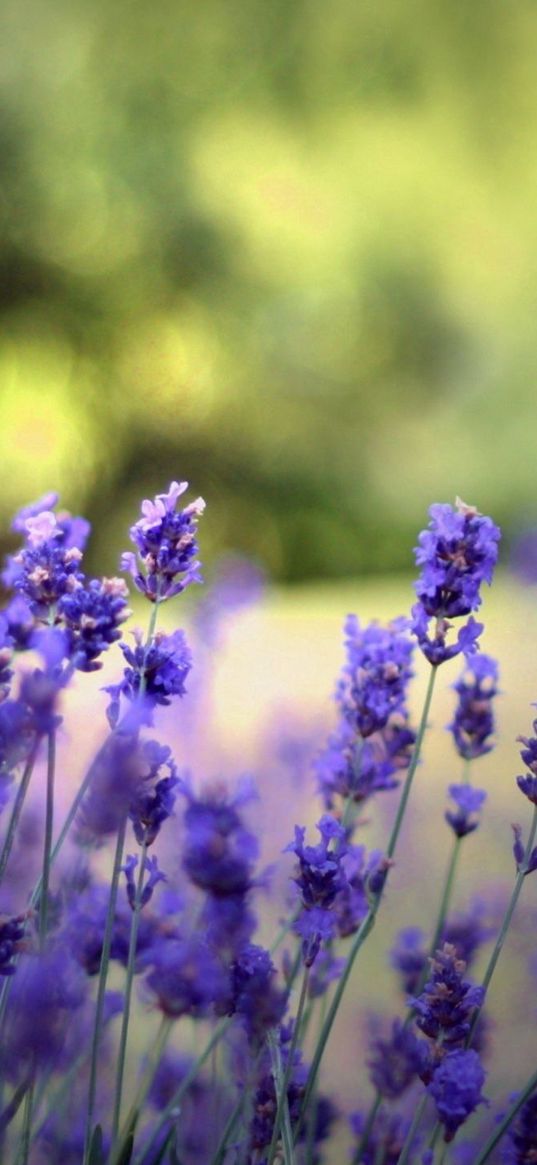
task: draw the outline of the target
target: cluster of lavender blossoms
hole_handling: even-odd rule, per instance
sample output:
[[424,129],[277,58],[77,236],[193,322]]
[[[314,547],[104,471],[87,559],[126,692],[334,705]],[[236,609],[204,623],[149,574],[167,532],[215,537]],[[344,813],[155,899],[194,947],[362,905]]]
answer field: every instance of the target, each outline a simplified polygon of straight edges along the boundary
[[[488,792],[474,784],[474,766],[495,747],[499,665],[479,648],[483,627],[472,618],[495,568],[500,532],[491,520],[465,504],[431,506],[429,527],[418,537],[416,601],[409,615],[363,625],[353,614],[345,622],[345,658],[335,691],[336,723],[312,763],[321,801],[316,840],[304,824],[282,821],[283,880],[261,868],[253,780],[187,771],[162,735],[163,711],[182,706],[204,737],[210,730],[202,694],[224,614],[244,604],[245,568],[227,571],[192,617],[190,635],[172,627],[170,602],[201,578],[196,533],[204,501],[182,502],[188,484],[173,482],[168,491],[145,503],[129,534],[134,547],[120,562],[147,603],[147,629],[123,629],[130,616],[128,587],[122,578],[88,578],[83,568],[89,523],[60,509],[54,493],[19,511],[12,526],[22,545],[9,557],[2,576],[7,598],[0,620],[0,1012],[0,1160],[20,1165],[484,1165],[526,1165],[537,1160],[537,1072],[525,1079],[513,1058],[509,1095],[495,1095],[488,1082],[495,1041],[505,1049],[509,1031],[492,1023],[488,1008],[492,982],[525,881],[537,868],[537,735],[520,737],[525,773],[517,777],[520,822],[513,825],[514,882],[508,899],[479,897],[455,913],[460,861],[479,825]],[[430,826],[445,832],[449,855],[446,873],[435,867],[419,873],[438,888],[436,915],[403,926],[388,957],[399,993],[380,1017],[359,1001],[361,951],[381,914],[385,896],[411,856],[400,843],[420,765],[438,668],[462,655],[446,742],[450,775],[445,816]],[[117,644],[115,680],[107,684],[100,745],[77,789],[67,758],[69,689],[102,666],[105,654]],[[354,1032],[354,1058],[346,1067],[345,1104],[338,1095],[338,1078],[325,1069],[325,1051],[334,1050],[334,1023],[343,1010]],[[414,671],[429,669],[425,706],[415,719],[409,700]],[[282,883],[290,888],[277,902],[281,925],[267,940],[264,904]],[[383,794],[378,826],[382,844],[370,845],[377,794]],[[91,692],[86,709],[92,717],[100,698]],[[259,574],[250,570],[253,592],[259,593]]]

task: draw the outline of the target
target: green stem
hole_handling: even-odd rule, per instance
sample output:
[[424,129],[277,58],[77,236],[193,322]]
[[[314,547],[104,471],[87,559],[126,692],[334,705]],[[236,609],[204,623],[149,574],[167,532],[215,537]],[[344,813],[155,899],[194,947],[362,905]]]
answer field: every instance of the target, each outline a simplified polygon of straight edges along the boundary
[[484,1165],[523,1105],[537,1088],[537,1070],[529,1080],[510,1108],[500,1122],[495,1126],[494,1130],[489,1139],[481,1150],[479,1155],[474,1164],[475,1165]]
[[393,827],[386,851],[386,855],[389,860],[393,857],[396,847],[415,773],[419,762],[422,744],[426,729],[435,683],[438,665],[431,665],[431,667],[422,714],[411,759]]
[[465,1045],[467,1048],[471,1043],[475,1030],[485,999],[486,994],[503,947],[510,924],[522,889],[534,843],[537,830],[537,804],[534,805],[533,818],[523,859],[519,869],[510,901],[506,910],[502,924],[482,982],[482,986],[484,990],[482,1003],[475,1011]]
[[[168,1040],[173,1022],[173,1018],[163,1015],[151,1055],[128,1114],[111,1157],[110,1165],[117,1165],[122,1158],[126,1143],[131,1135],[137,1121],[140,1110],[143,1107]],[[143,1151],[147,1153],[147,1145]]]
[[375,1120],[382,1103],[383,1098],[381,1093],[377,1092],[369,1112],[361,1137],[354,1155],[352,1159],[351,1165],[359,1165],[363,1153],[366,1149]]
[[414,1138],[423,1117],[429,1097],[426,1091],[417,1107],[396,1165],[407,1165]]
[[47,759],[46,804],[44,845],[43,858],[43,870],[41,884],[41,890],[39,906],[39,930],[40,946],[42,950],[46,940],[51,859],[53,824],[54,798],[55,761],[56,749],[56,731],[53,727],[48,734]]
[[[310,968],[306,967],[304,971],[298,1007],[293,1029],[293,1033],[288,1053],[287,1062],[279,1092],[273,1130],[268,1154],[267,1165],[273,1165],[277,1145],[284,1116],[284,1111],[287,1104],[287,1091],[294,1064],[294,1056],[298,1044],[302,1019],[307,998],[310,972]],[[280,1055],[280,1049],[278,1043],[278,1055]],[[278,1038],[276,1034],[274,1038],[276,1042]]]
[[147,848],[147,842],[145,836],[141,848],[140,860],[131,923],[130,936],[124,996],[124,1002],[118,1056],[116,1078],[116,1086],[112,1132],[112,1145],[116,1141],[119,1129],[123,1082],[125,1064],[135,962],[141,909],[141,905]]
[[126,818],[120,826],[117,838],[111,884],[100,965],[95,1017],[92,1042],[85,1145],[84,1165],[87,1165],[88,1156],[93,1128],[96,1094],[98,1061],[107,978],[115,917],[119,883],[127,823]]
[[286,1074],[283,1070],[278,1034],[273,1028],[267,1035],[267,1041],[271,1055],[272,1071],[276,1092],[278,1107],[282,1112],[282,1138],[284,1159],[285,1165],[295,1165],[295,1159],[292,1132],[285,1081]]
[[21,1082],[13,1094],[10,1100],[3,1110],[0,1115],[0,1132],[3,1134],[10,1123],[14,1118],[17,1113],[24,1098],[30,1086],[30,1080],[26,1079]]
[[[461,837],[455,836],[451,853],[436,925],[434,935],[431,944],[430,953],[431,957],[434,956],[439,944],[444,927],[450,904],[453,890],[457,866],[460,854],[460,849]],[[420,982],[418,992],[420,991],[423,984]],[[426,978],[428,975],[428,968],[424,973]]]
[[31,1137],[31,1130],[33,1111],[34,1085],[32,1082],[28,1088],[25,1097],[25,1101],[23,1113],[23,1121],[21,1134],[20,1151],[17,1161],[22,1165],[28,1165]]
[[0,856],[0,882],[2,879],[9,859],[13,844],[18,824],[28,789],[34,766],[41,737],[37,737],[27,760],[15,798],[11,816]]

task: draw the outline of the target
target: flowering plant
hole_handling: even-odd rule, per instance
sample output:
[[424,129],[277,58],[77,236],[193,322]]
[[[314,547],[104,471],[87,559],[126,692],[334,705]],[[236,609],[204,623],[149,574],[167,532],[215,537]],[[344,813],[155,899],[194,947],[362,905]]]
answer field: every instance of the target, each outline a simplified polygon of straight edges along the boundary
[[[169,745],[156,738],[161,708],[186,699],[193,658],[183,631],[165,632],[156,626],[161,606],[201,579],[196,529],[204,508],[201,498],[178,509],[187,485],[173,482],[167,492],[146,503],[130,534],[136,550],[122,555],[122,565],[149,604],[149,629],[124,642],[122,628],[129,615],[127,585],[120,579],[88,579],[82,566],[89,525],[59,509],[53,494],[20,511],[13,524],[23,546],[8,559],[3,578],[10,595],[0,619],[0,805],[5,825],[0,851],[0,1025],[0,1140],[4,1159],[23,1165],[276,1165],[320,1165],[334,1161],[332,1145],[344,1115],[322,1074],[323,1057],[364,944],[373,929],[392,878],[440,666],[459,654],[464,657],[450,733],[463,775],[449,786],[452,850],[432,932],[402,929],[390,958],[406,999],[400,1013],[375,1031],[354,1083],[358,1099],[368,1078],[374,1094],[369,1107],[350,1114],[352,1165],[480,1165],[499,1159],[520,1165],[537,1159],[537,1072],[495,1113],[487,1098],[489,989],[525,879],[537,868],[537,738],[521,737],[526,774],[517,777],[518,793],[533,806],[529,826],[514,825],[515,881],[500,923],[485,925],[478,906],[459,917],[450,910],[461,850],[477,829],[487,792],[473,785],[473,765],[494,747],[498,665],[479,649],[483,626],[472,617],[496,564],[499,531],[492,521],[465,504],[432,506],[429,528],[419,537],[417,599],[410,616],[364,626],[352,615],[346,622],[346,658],[336,689],[337,724],[314,764],[323,805],[316,843],[298,823],[286,849],[294,858],[294,898],[268,950],[258,941],[259,843],[247,814],[253,788],[242,780],[233,791],[220,781],[199,785],[179,768]],[[107,685],[109,731],[86,773],[58,832],[55,826],[58,777],[57,747],[68,686],[101,667],[104,652],[118,642],[126,664],[117,682]],[[366,849],[362,806],[399,789],[393,825],[382,849]],[[25,837],[25,803],[32,780],[45,764],[45,814],[35,836]],[[418,648],[430,673],[421,719],[413,725],[407,701]],[[161,1020],[144,1047],[144,1024],[134,1022],[138,996]],[[480,982],[469,977],[476,954],[487,943],[493,946]],[[154,855],[166,833],[175,841],[175,864]],[[210,643],[215,646],[218,599],[210,604]],[[236,605],[228,577],[220,602]],[[40,854],[38,876],[28,885],[36,846]]]

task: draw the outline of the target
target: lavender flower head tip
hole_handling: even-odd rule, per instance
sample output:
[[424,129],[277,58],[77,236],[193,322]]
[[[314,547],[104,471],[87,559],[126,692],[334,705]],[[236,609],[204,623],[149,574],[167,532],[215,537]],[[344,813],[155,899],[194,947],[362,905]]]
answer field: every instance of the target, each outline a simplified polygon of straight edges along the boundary
[[121,569],[130,572],[136,586],[151,602],[159,602],[181,592],[192,582],[201,581],[197,559],[196,526],[205,506],[203,499],[198,497],[183,509],[176,510],[177,501],[188,488],[188,483],[173,481],[166,493],[156,495],[153,501],[147,499],[142,503],[140,519],[130,528],[130,537],[136,548],[136,553],[128,552],[121,556]]

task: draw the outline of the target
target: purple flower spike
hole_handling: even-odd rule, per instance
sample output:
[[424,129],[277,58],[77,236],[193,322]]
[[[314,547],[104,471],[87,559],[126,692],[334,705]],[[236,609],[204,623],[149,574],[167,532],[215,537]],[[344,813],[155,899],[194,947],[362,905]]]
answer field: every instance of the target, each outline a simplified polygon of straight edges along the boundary
[[88,672],[98,669],[103,665],[98,658],[108,647],[119,639],[121,634],[119,628],[131,613],[127,605],[128,591],[123,580],[115,578],[100,580],[94,579],[75,589],[73,593],[62,596],[58,605],[58,613],[64,621],[69,637],[69,654],[74,666],[81,671]]
[[305,828],[295,826],[295,840],[286,847],[286,851],[294,852],[298,859],[298,869],[294,880],[299,888],[303,911],[295,923],[295,930],[304,937],[303,950],[306,966],[312,964],[320,948],[321,941],[330,939],[335,932],[337,921],[333,908],[339,894],[348,884],[342,861],[347,851],[345,844],[345,830],[332,816],[324,815],[317,825],[322,840],[315,846],[305,845]]
[[445,818],[457,837],[461,838],[477,829],[479,823],[477,816],[487,796],[485,791],[466,785],[458,785],[454,784],[449,786],[449,792],[450,796],[457,806],[457,811],[448,810],[445,814]]
[[204,499],[198,498],[181,510],[176,510],[177,501],[188,487],[188,483],[172,482],[167,493],[157,495],[153,501],[146,500],[142,504],[142,517],[131,527],[130,536],[136,548],[136,554],[129,552],[122,556],[121,569],[130,573],[137,588],[152,602],[168,599],[184,590],[190,583],[201,581],[199,570],[200,565],[196,558],[197,552],[196,533],[198,521],[205,507]]
[[261,947],[253,944],[247,944],[231,967],[231,998],[226,1014],[237,1014],[241,1018],[250,1043],[258,1046],[265,1039],[268,1031],[279,1023],[283,1017],[287,1003],[287,994],[275,986],[276,970],[267,951]]
[[403,1025],[401,1021],[396,1019],[392,1026],[391,1034],[386,1038],[377,1037],[373,1040],[368,1066],[372,1085],[386,1099],[396,1099],[404,1093],[418,1075],[422,1074],[425,1062],[428,1058],[425,1042],[419,1040],[411,1029]]
[[453,1049],[463,1046],[470,1029],[471,1018],[475,1008],[480,1006],[484,997],[483,987],[476,987],[463,978],[466,967],[464,961],[458,958],[454,947],[446,943],[436,953],[431,962],[431,974],[420,996],[410,1001],[410,1005],[417,1014],[417,1026],[431,1039],[437,1041],[441,1038],[443,1049]]
[[221,1006],[228,994],[229,988],[228,976],[209,948],[199,939],[194,938],[186,940],[163,939],[153,955],[153,968],[147,977],[147,985],[156,997],[158,1006],[163,1013],[172,1018],[178,1018],[185,1014],[195,1017],[206,1016],[215,1004]]
[[492,738],[495,730],[492,702],[497,693],[498,666],[495,660],[486,655],[478,653],[468,660],[461,676],[453,686],[459,697],[454,719],[449,728],[453,735],[455,746],[460,756],[468,760],[484,755],[494,747]]
[[409,633],[409,621],[401,617],[385,628],[374,622],[362,629],[356,616],[350,614],[345,625],[347,660],[337,691],[337,698],[346,720],[360,737],[365,738],[385,727],[391,714],[404,710],[408,683],[413,674],[411,664],[414,645]]
[[485,1078],[485,1073],[476,1050],[470,1049],[450,1052],[446,1055],[436,1069],[428,1086],[428,1091],[435,1101],[438,1116],[444,1127],[444,1140],[450,1143],[459,1128],[480,1104],[486,1103],[481,1091]]
[[528,1165],[537,1159],[537,1092],[534,1092],[523,1105],[516,1120],[510,1127],[507,1135],[508,1139],[507,1151],[505,1155],[505,1165]]
[[[155,886],[162,881],[167,881],[166,877],[163,872],[159,870],[156,857],[146,857],[144,863],[144,870],[149,875],[142,890],[140,900],[140,908],[145,907],[152,897]],[[138,866],[138,856],[128,855],[122,870],[126,876],[127,899],[132,910],[135,906],[136,894],[136,887],[134,873]]]
[[[415,554],[417,563],[422,569],[420,577],[415,585],[418,601],[413,608],[413,628],[421,650],[432,665],[436,666],[462,651],[467,655],[476,650],[478,637],[483,627],[470,617],[455,643],[448,646],[446,641],[451,619],[465,617],[481,605],[480,589],[483,582],[491,583],[498,552],[500,532],[491,519],[457,499],[455,508],[447,504],[433,505],[429,511],[431,519],[428,529],[420,534]],[[429,635],[429,621],[435,619],[433,635]]]
[[19,592],[27,601],[33,614],[40,619],[47,619],[51,610],[63,595],[70,594],[82,584],[83,576],[79,569],[82,554],[90,529],[89,525],[83,518],[74,518],[67,512],[55,513],[53,509],[42,508],[50,503],[56,505],[57,495],[48,496],[21,511],[15,519],[14,528],[25,536],[25,544],[21,550],[9,559],[2,577],[5,584]]

